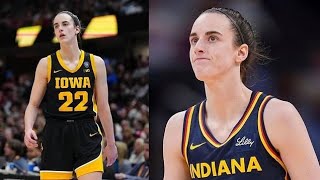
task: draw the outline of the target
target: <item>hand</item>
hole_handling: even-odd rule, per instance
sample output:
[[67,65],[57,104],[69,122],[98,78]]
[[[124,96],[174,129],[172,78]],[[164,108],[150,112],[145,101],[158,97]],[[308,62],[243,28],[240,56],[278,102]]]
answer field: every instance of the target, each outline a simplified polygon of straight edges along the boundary
[[27,130],[25,131],[24,142],[26,144],[27,148],[31,148],[38,147],[37,139],[38,139],[36,134],[34,130],[30,129],[31,130]]
[[116,179],[125,179],[126,178],[126,174],[122,173],[116,173],[115,176]]
[[118,156],[117,149],[115,144],[109,144],[111,145],[107,145],[104,149],[103,154],[103,159],[107,158],[107,167],[112,165],[114,163]]

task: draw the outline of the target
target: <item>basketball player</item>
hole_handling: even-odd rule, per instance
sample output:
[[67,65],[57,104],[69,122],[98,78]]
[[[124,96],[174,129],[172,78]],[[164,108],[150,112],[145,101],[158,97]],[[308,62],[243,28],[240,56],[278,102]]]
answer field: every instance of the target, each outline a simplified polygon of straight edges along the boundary
[[204,82],[206,96],[206,100],[172,116],[167,124],[164,137],[164,179],[168,180],[181,179],[220,179],[271,180],[290,179],[299,180],[320,178],[320,172],[319,163],[302,119],[293,105],[288,102],[282,101],[260,92],[252,91],[245,86],[245,73],[248,66],[256,57],[264,56],[259,53],[257,43],[250,25],[237,11],[223,8],[212,8],[203,12],[194,22],[189,39],[190,43],[190,59],[193,70],[197,79]]
[[[103,159],[107,156],[107,166],[112,165],[117,157],[112,119],[108,102],[108,91],[106,77],[106,71],[104,61],[99,57],[85,52],[79,49],[78,42],[80,40],[81,26],[80,22],[77,16],[68,11],[62,11],[56,15],[53,21],[54,32],[60,44],[60,50],[40,60],[36,70],[34,82],[29,103],[25,113],[25,143],[28,148],[37,147],[37,134],[32,130],[41,101],[44,97],[43,109],[46,119],[46,123],[43,133],[42,150],[40,179],[72,179],[73,170],[79,180],[102,179],[103,165]],[[102,154],[102,148],[101,143],[103,138],[100,130],[94,119],[96,113],[94,109],[95,102],[97,102],[98,114],[104,130],[107,144]]]

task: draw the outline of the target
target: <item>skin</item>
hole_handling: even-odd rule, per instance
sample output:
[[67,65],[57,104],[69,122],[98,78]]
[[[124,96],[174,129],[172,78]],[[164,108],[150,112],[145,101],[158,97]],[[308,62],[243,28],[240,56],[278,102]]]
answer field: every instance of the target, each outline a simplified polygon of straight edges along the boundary
[[[94,55],[94,60],[96,64],[96,75],[94,91],[98,108],[99,109],[98,114],[104,130],[107,144],[103,151],[103,158],[107,158],[107,166],[111,166],[115,161],[117,157],[117,150],[115,144],[113,125],[108,99],[108,90],[106,78],[107,76],[104,61],[99,57]],[[38,64],[36,69],[35,78],[28,106],[27,106],[25,114],[25,133],[24,142],[28,148],[33,148],[38,146],[36,132],[32,129],[36,119],[40,104],[46,91],[48,77],[47,74],[47,58],[42,58]],[[55,36],[57,37],[60,43],[60,51],[65,64],[67,65],[69,69],[74,69],[77,65],[79,61],[79,57],[81,52],[79,48],[76,35],[81,32],[79,26],[75,26],[71,17],[68,14],[62,13],[56,16],[53,22]],[[92,172],[77,178],[80,180],[102,179],[102,172]]]
[[[206,105],[207,114],[206,121],[208,128],[218,141],[223,142],[227,139],[231,131],[243,114],[248,103],[252,92],[242,83],[240,75],[240,68],[241,62],[247,58],[249,49],[247,45],[236,46],[234,43],[234,36],[229,19],[225,15],[214,13],[207,13],[199,16],[193,25],[190,35],[190,59],[193,70],[197,79],[204,82],[207,100]],[[290,176],[292,180],[313,179],[317,179],[320,175],[320,169],[318,161],[310,140],[307,130],[301,117],[293,105],[287,102],[276,99],[271,99],[267,105],[264,112],[264,121],[268,137],[275,148],[280,152],[282,160],[287,168]],[[181,151],[182,133],[178,133],[183,131],[183,120],[185,111],[174,114],[169,120],[166,126],[163,143],[164,169],[164,180],[185,179],[191,179],[188,167]]]

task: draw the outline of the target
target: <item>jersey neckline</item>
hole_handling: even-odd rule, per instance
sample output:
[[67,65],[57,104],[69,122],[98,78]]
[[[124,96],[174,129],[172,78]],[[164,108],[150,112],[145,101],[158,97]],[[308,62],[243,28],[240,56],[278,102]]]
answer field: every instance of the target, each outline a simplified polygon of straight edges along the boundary
[[205,120],[206,112],[206,108],[205,103],[206,105],[206,100],[201,103],[199,109],[199,123],[201,131],[203,135],[213,146],[218,148],[224,145],[225,144],[240,131],[243,126],[251,114],[259,98],[262,94],[262,92],[252,92],[251,95],[250,100],[242,116],[230,133],[227,139],[223,142],[219,142],[213,135],[209,129]]
[[82,65],[84,60],[84,52],[82,49],[81,52],[78,64],[77,65],[74,69],[70,69],[65,63],[62,58],[60,50],[59,49],[56,53],[56,55],[60,65],[67,71],[71,73],[74,73],[79,70],[79,69]]

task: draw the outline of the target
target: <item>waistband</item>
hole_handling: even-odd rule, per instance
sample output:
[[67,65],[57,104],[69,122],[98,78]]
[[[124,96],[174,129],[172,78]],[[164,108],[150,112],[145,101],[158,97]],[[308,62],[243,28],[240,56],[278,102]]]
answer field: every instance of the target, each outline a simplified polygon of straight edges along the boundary
[[95,122],[94,118],[90,118],[76,119],[61,119],[51,118],[47,118],[46,121],[46,123],[69,123],[67,124],[71,123],[69,124],[80,123],[91,122]]

